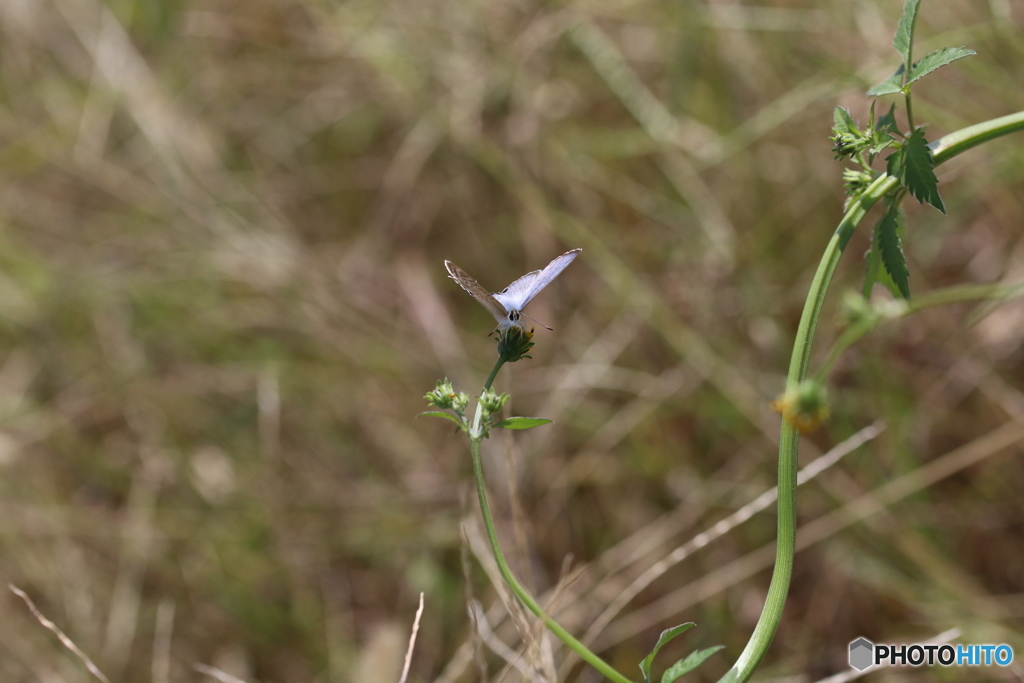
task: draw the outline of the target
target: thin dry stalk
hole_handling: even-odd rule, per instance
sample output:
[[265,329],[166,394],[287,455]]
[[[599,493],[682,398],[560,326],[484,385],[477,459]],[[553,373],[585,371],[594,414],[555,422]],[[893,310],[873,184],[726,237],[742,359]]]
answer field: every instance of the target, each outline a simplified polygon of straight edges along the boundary
[[33,615],[42,626],[55,634],[63,645],[80,659],[91,674],[105,683],[109,683],[109,679],[105,676],[85,653],[53,622],[42,614],[28,595],[23,591],[12,584],[7,584],[10,590],[24,601]]
[[508,646],[495,634],[479,601],[473,601],[469,606],[469,615],[477,633],[480,637],[482,642],[507,664],[510,669],[516,669],[527,681],[531,678],[529,668],[521,655]]
[[420,592],[419,605],[416,613],[407,651],[405,656],[403,668],[399,683],[406,683],[410,667],[421,618],[424,608],[424,593]]

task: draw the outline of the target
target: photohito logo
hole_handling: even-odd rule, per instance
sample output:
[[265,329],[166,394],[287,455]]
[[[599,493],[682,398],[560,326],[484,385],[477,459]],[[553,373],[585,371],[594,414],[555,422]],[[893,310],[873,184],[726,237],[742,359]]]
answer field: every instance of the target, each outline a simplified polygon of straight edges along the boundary
[[935,666],[1008,666],[1013,660],[1013,649],[1005,644],[976,644],[972,645],[956,644],[875,644],[862,637],[849,643],[849,665],[861,672],[874,665],[903,666]]

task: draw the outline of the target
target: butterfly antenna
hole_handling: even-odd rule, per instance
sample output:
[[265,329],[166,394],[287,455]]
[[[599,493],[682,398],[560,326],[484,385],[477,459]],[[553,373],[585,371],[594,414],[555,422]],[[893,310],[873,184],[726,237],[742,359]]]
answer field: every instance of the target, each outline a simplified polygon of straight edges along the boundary
[[520,315],[526,317],[550,331],[554,329],[537,320],[531,316],[520,311]]

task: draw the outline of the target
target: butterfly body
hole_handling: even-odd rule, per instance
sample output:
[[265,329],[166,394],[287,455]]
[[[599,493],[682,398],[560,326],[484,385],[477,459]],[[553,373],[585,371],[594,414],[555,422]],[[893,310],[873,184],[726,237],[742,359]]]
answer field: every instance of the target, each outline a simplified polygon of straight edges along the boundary
[[520,320],[523,308],[576,258],[582,249],[577,248],[569,251],[553,259],[545,268],[528,273],[519,278],[499,292],[491,293],[452,262],[446,260],[445,265],[450,277],[487,309],[498,322],[499,329],[506,329],[510,327],[522,327]]

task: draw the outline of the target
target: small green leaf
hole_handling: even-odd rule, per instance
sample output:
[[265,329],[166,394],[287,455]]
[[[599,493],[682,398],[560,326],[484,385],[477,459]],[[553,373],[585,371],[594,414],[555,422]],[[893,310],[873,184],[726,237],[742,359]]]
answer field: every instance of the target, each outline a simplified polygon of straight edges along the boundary
[[933,171],[934,164],[923,129],[918,128],[906,141],[904,146],[887,159],[887,172],[900,180],[903,185],[922,203],[926,202],[946,214],[946,211],[937,188],[938,181]]
[[963,47],[952,48],[944,47],[930,53],[914,64],[910,71],[908,80],[908,84],[912,83],[935,70],[956,60],[976,54],[973,50]]
[[904,64],[909,64],[911,60],[912,45],[916,21],[920,0],[906,0],[894,39],[893,46],[903,58]]
[[897,289],[894,294],[906,299],[910,299],[909,274],[901,243],[901,235],[903,231],[902,213],[897,205],[886,205],[886,211],[875,227],[874,240],[886,272],[891,278]]
[[[872,161],[888,147],[892,145],[899,131],[896,125],[896,104],[890,104],[888,112],[879,117],[874,124],[874,128],[871,132],[871,138],[874,143],[867,152]],[[871,113],[875,112],[873,102],[871,105]]]
[[664,673],[660,683],[672,683],[685,674],[691,671],[697,667],[713,654],[724,648],[723,644],[702,650],[695,651],[684,659],[677,662]]
[[494,428],[502,428],[518,430],[530,429],[536,427],[551,423],[553,420],[542,418],[518,417],[510,417],[491,426]]
[[880,140],[878,143],[873,146],[868,150],[869,154],[872,158],[879,154],[894,143],[894,139],[890,137],[890,138]]
[[893,104],[888,112],[876,120],[874,127],[876,131],[887,133],[895,132],[897,128],[895,116],[895,105]]
[[[885,212],[873,229],[871,247],[865,256],[867,262],[864,285],[862,292],[865,299],[870,298],[873,287],[876,283],[885,286],[895,298],[899,299],[905,296],[884,265],[881,251],[880,238],[882,223],[893,209],[887,200]],[[902,238],[902,214],[898,214],[895,219],[897,223],[896,233],[898,238]]]
[[428,412],[423,412],[417,415],[417,417],[426,416],[444,418],[455,422],[461,430],[465,428],[464,422],[457,417],[447,413],[438,411],[426,411]]
[[696,625],[692,622],[688,622],[665,630],[661,633],[657,643],[648,655],[639,665],[643,675],[645,683],[650,683],[650,668],[657,653],[662,647],[676,637]]
[[834,118],[833,133],[838,136],[844,134],[857,135],[859,132],[851,115],[847,109],[837,105],[834,111]]
[[901,64],[898,68],[889,78],[868,90],[866,94],[872,97],[902,92],[903,86],[903,76],[905,69],[905,65]]
[[[872,132],[872,139],[874,143],[868,150],[871,160],[877,155],[889,147],[894,144],[897,131],[897,126],[895,118],[895,105],[891,105],[890,109],[887,113],[875,120]],[[872,112],[873,114],[874,104],[872,104]]]

